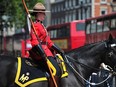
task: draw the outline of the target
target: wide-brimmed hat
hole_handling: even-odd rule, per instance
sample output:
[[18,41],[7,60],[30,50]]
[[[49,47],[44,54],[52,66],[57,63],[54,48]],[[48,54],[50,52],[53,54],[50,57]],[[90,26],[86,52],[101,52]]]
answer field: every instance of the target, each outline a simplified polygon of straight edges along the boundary
[[35,3],[35,7],[34,5],[33,10],[29,10],[31,13],[31,15],[34,15],[39,12],[46,13],[44,12],[49,12],[51,11],[46,11],[46,10],[45,6],[41,3],[37,3],[36,5]]

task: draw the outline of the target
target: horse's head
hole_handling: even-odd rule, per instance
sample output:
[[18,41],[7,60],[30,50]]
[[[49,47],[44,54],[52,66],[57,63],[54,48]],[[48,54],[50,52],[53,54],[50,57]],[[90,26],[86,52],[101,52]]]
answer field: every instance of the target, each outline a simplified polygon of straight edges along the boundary
[[116,70],[116,39],[114,39],[113,40],[112,35],[110,35],[108,40],[106,42],[106,47],[107,51],[106,58],[105,57],[104,62],[105,64],[110,66],[115,72]]

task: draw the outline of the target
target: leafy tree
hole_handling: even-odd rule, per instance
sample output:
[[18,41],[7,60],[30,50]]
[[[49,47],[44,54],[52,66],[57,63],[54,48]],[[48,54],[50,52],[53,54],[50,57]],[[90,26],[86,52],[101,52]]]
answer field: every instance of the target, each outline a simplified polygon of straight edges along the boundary
[[[2,8],[0,11],[0,16],[1,18],[4,14],[5,15],[9,16],[9,20],[15,23],[16,27],[19,28],[24,26],[26,18],[26,12],[23,5],[22,0],[10,0],[10,3],[9,0],[1,0],[0,3],[0,8]],[[44,1],[42,0],[25,0],[26,4],[28,8],[28,9],[32,9],[34,5],[38,2],[40,2],[44,3]]]

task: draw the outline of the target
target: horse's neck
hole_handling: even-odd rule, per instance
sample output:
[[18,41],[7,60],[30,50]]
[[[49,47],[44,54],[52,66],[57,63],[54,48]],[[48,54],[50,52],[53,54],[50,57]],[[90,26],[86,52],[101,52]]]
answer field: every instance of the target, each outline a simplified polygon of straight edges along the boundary
[[[102,61],[102,59],[104,52],[105,47],[104,44],[100,43],[98,43],[96,44],[87,46],[80,48],[76,50],[73,50],[70,54],[69,52],[69,56],[70,56],[75,59],[79,62],[85,65],[86,66],[80,65],[82,64],[75,63],[75,68],[78,73],[85,79],[87,80],[91,74],[96,70],[92,69],[95,68],[98,69]],[[80,81],[80,85],[86,84],[85,83],[85,82],[76,72],[75,76],[78,81],[78,84]],[[92,67],[94,68],[90,68],[91,66]],[[88,67],[89,65],[90,67]]]

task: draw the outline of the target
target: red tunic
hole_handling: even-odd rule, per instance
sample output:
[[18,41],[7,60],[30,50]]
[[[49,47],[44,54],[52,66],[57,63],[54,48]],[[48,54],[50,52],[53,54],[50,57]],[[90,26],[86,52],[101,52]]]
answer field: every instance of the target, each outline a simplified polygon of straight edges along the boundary
[[[49,36],[48,35],[47,31],[44,26],[44,25],[39,22],[36,22],[35,24],[34,22],[34,26],[37,34],[41,42],[42,46],[43,49],[47,56],[53,56],[52,52],[50,50],[51,47],[54,43],[51,41]],[[33,29],[32,29],[30,34],[31,38],[31,44],[33,48],[36,44],[37,45],[41,43],[40,42],[39,43],[33,31]]]

